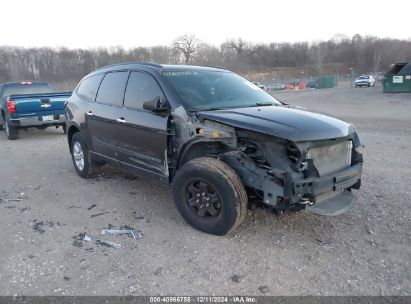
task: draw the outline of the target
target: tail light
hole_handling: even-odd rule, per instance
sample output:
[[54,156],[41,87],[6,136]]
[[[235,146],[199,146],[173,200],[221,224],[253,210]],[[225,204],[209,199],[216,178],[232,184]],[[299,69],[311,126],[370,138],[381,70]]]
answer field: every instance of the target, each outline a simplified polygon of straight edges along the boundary
[[16,109],[15,102],[14,100],[11,100],[7,101],[7,106],[9,113],[16,113]]

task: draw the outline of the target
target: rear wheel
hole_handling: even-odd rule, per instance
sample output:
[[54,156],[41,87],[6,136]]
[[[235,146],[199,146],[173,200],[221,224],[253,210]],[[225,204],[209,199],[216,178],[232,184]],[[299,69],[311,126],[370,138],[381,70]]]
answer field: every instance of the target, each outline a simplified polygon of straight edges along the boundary
[[238,176],[233,169],[223,162],[213,158],[203,157],[190,161],[180,168],[174,180],[173,187],[174,200],[179,211],[185,220],[194,228],[204,232],[216,235],[224,235],[237,228],[245,217],[247,210],[247,194],[243,184]]
[[15,140],[19,138],[19,131],[18,127],[13,126],[6,120],[4,120],[4,128],[6,132],[7,138],[10,140]]
[[90,178],[94,177],[95,170],[95,166],[92,160],[87,146],[81,136],[79,132],[78,132],[73,135],[71,142],[71,153],[74,166],[77,172],[81,177],[86,178]]

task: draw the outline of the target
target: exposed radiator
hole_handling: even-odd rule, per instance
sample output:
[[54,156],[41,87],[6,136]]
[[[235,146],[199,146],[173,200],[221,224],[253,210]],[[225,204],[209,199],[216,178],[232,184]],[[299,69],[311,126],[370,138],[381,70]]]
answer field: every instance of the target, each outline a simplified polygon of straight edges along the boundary
[[352,146],[352,141],[346,141],[339,143],[325,146],[315,147],[310,148],[307,156],[312,159],[315,166],[319,172],[320,176],[325,176],[342,170],[347,168],[351,166]]

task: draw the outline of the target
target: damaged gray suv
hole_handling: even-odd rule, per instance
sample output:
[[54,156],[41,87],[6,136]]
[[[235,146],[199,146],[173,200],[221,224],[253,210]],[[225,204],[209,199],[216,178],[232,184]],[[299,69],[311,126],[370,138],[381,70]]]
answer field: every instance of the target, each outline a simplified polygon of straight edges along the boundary
[[356,129],[350,124],[328,116],[307,111],[281,103],[249,81],[225,69],[209,67],[162,65],[141,62],[113,65],[96,70],[81,80],[65,107],[67,123],[68,144],[77,173],[84,178],[92,178],[95,168],[107,163],[136,175],[152,177],[163,183],[172,185],[175,203],[182,216],[193,228],[216,235],[223,235],[236,228],[246,216],[249,201],[257,200],[277,213],[281,213],[287,210],[306,210],[323,215],[339,215],[347,209],[356,201],[351,189],[360,189],[363,158],[361,152],[362,146]]

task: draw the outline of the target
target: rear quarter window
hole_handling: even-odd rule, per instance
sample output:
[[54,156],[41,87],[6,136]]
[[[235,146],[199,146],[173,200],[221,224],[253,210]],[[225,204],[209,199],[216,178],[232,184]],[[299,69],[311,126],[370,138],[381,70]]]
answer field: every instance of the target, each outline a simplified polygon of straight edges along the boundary
[[83,80],[80,84],[77,90],[77,94],[81,97],[89,101],[94,101],[96,97],[97,91],[101,81],[104,75],[100,74],[101,75],[97,75],[89,77]]
[[105,75],[101,83],[97,93],[96,102],[112,105],[119,106],[123,105],[124,94],[127,81],[129,73],[128,71],[122,71],[120,72],[110,72]]

